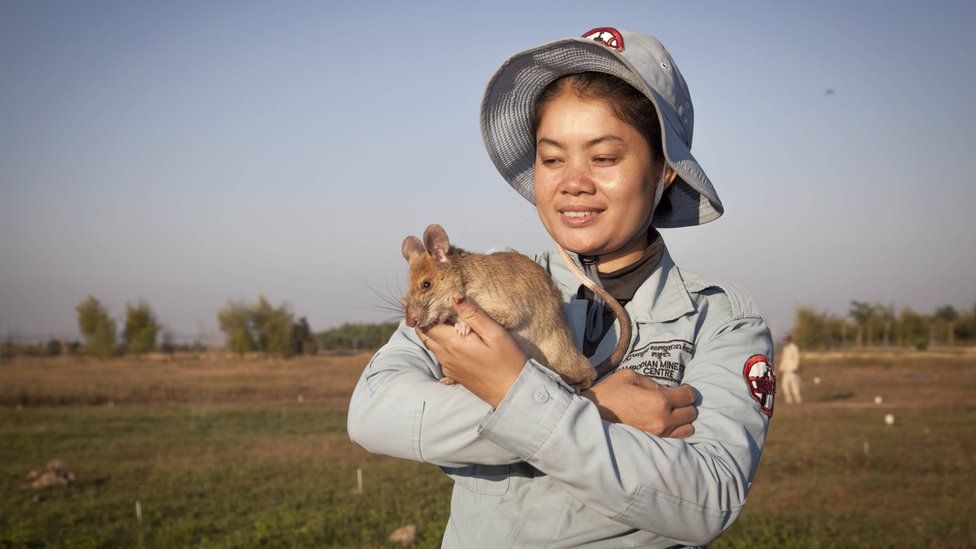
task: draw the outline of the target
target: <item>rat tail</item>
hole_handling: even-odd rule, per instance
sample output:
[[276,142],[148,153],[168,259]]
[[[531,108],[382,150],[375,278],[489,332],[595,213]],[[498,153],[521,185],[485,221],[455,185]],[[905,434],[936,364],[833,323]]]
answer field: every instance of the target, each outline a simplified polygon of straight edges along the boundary
[[623,360],[630,345],[632,334],[632,329],[629,315],[625,308],[611,295],[603,287],[592,280],[584,274],[570,257],[564,248],[557,243],[557,247],[569,269],[579,279],[581,283],[603,299],[606,304],[613,310],[620,326],[620,335],[615,348],[611,355],[596,367],[598,377],[602,376],[616,368]]

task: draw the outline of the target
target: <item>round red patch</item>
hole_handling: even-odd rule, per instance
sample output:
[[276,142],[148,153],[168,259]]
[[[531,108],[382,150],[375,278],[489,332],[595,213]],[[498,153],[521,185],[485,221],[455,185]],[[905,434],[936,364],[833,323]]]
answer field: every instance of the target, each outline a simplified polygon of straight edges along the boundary
[[599,27],[591,30],[583,34],[581,38],[597,41],[617,51],[624,51],[624,41],[617,29],[610,27]]
[[763,412],[771,416],[773,411],[776,383],[775,374],[772,365],[766,355],[758,354],[752,356],[746,361],[743,372],[752,397],[756,400]]

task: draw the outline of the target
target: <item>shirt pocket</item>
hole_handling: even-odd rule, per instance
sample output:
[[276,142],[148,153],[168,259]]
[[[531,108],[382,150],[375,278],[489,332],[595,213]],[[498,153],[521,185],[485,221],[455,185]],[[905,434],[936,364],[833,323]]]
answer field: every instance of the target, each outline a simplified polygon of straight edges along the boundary
[[695,345],[690,338],[686,339],[669,333],[656,333],[652,331],[655,325],[639,327],[638,337],[632,349],[623,360],[619,368],[626,368],[631,369],[657,383],[665,386],[674,387],[680,385],[683,381],[686,367],[693,358],[695,351]]
[[456,482],[468,490],[476,494],[490,496],[501,496],[507,493],[509,489],[511,468],[511,464],[501,465],[485,465],[476,464],[463,467],[442,467],[442,470]]

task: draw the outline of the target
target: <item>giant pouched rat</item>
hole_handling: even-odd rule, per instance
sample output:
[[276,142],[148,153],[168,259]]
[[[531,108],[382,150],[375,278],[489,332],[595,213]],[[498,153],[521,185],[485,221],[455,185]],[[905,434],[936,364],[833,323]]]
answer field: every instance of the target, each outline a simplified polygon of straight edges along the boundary
[[454,296],[465,296],[473,301],[493,319],[507,330],[526,355],[557,373],[568,383],[580,389],[589,387],[597,377],[613,369],[621,362],[630,344],[631,328],[628,313],[609,293],[584,275],[561,247],[559,248],[567,264],[581,282],[602,298],[614,311],[621,329],[616,347],[612,354],[595,369],[589,361],[575,346],[562,307],[562,296],[544,269],[530,258],[515,252],[500,252],[489,254],[471,253],[452,246],[444,229],[434,223],[425,230],[423,243],[413,235],[405,238],[402,247],[403,256],[409,263],[408,289],[403,301],[407,325],[424,328],[437,323],[453,323],[463,336],[470,330],[463,322],[459,322],[452,306]]

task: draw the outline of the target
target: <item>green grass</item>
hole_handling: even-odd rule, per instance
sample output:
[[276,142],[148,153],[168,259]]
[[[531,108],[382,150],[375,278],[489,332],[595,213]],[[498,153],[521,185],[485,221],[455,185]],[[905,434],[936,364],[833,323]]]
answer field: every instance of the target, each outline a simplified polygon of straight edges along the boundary
[[[0,509],[0,546],[258,546],[343,546],[382,545],[392,530],[406,523],[418,524],[418,540],[428,546],[438,542],[448,515],[450,481],[433,468],[370,456],[353,448],[345,433],[345,413],[339,410],[286,408],[104,406],[0,410],[0,490],[4,495]],[[40,503],[33,500],[36,491],[22,487],[27,469],[40,467],[54,455],[66,461],[79,480],[69,487],[44,490]],[[356,493],[356,467],[364,470],[364,494]],[[142,503],[143,524],[135,524],[135,501]]]
[[[433,466],[371,455],[351,443],[344,429],[348,397],[367,356],[277,363],[191,360],[162,363],[22,360],[0,367],[0,547],[213,547],[383,547],[391,531],[407,523],[418,526],[418,547],[437,547],[449,513],[451,481]],[[805,405],[790,406],[778,401],[760,468],[742,516],[712,547],[975,547],[976,537],[976,361],[969,355],[949,359],[933,354],[914,356],[806,358],[803,367]],[[63,459],[79,479],[72,485],[39,491],[24,486],[28,472],[55,458]],[[364,494],[357,493],[356,468],[363,470]],[[143,523],[136,523],[135,502],[141,503]],[[883,424],[886,412],[897,416],[893,426]],[[874,395],[884,395],[883,405],[873,405]]]

